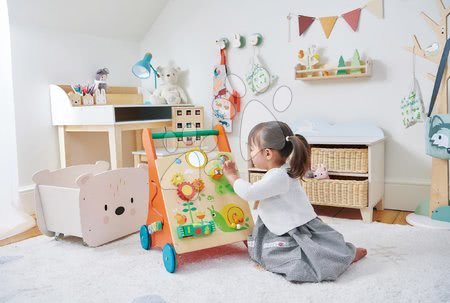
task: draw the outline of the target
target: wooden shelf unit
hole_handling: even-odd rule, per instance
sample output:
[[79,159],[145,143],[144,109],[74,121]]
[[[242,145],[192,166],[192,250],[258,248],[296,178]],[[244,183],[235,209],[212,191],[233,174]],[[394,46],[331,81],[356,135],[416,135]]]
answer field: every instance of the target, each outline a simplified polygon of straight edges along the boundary
[[[350,62],[346,62],[346,67],[323,67],[311,69],[305,69],[305,67],[301,65],[297,65],[295,69],[295,80],[310,81],[319,80],[334,79],[359,78],[370,77],[372,72],[372,62],[369,58],[365,61],[361,61],[361,66],[350,66]],[[337,71],[343,71],[350,71],[349,73],[342,75],[336,75]],[[361,73],[352,73],[351,70],[361,69]],[[324,73],[328,73],[331,74],[325,77]]]

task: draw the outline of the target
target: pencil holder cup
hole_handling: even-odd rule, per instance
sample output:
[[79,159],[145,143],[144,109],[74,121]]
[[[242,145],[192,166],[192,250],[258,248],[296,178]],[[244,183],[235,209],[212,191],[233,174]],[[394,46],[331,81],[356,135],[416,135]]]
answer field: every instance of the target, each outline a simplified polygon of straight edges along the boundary
[[82,101],[83,105],[94,105],[94,97],[92,95],[88,94],[87,94],[82,97]]
[[72,106],[79,106],[81,105],[81,101],[82,101],[81,95],[73,93],[74,92],[70,92],[69,91],[68,96],[71,102]]

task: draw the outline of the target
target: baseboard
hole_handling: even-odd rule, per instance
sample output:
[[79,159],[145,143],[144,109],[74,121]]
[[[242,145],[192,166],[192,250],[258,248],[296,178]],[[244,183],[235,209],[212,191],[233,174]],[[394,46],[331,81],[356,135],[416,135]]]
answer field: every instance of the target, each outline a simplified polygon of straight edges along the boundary
[[[385,185],[385,200],[384,205],[386,209],[409,211],[414,211],[419,203],[429,198],[430,185],[429,182],[420,180],[420,181],[387,180],[386,180]],[[31,215],[35,214],[34,185],[21,187],[19,190],[19,197],[21,206],[25,212]]]
[[385,195],[384,208],[387,209],[399,210],[408,211],[414,211],[418,204],[425,200],[429,199],[430,187],[430,183],[426,181],[414,181],[392,180],[385,180]]
[[34,215],[36,212],[35,204],[34,191],[34,185],[30,185],[28,186],[24,186],[19,188],[19,200],[20,208],[26,213],[30,215]]

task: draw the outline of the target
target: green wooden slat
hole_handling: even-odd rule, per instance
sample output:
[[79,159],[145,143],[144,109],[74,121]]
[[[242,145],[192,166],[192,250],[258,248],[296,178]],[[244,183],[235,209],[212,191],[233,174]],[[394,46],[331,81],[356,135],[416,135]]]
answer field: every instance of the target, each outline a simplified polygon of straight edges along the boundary
[[153,139],[161,139],[170,138],[183,137],[187,137],[206,136],[217,135],[219,134],[218,130],[197,130],[193,131],[173,132],[165,132],[153,133],[152,136]]

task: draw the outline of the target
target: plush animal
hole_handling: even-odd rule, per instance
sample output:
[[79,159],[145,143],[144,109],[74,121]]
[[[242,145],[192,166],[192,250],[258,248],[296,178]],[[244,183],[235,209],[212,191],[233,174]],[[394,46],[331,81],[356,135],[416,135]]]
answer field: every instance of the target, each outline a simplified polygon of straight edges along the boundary
[[178,84],[178,77],[181,70],[179,67],[165,67],[159,66],[157,69],[157,78],[161,79],[162,83],[153,93],[151,97],[151,102],[154,104],[166,104],[173,105],[183,103],[187,103],[187,97],[184,91]]
[[96,78],[95,82],[96,86],[95,94],[96,98],[96,104],[106,104],[106,92],[107,86],[106,81],[109,74],[109,72],[108,68],[101,68],[103,69],[99,69],[96,73]]
[[329,179],[328,170],[323,164],[320,164],[316,169],[314,172],[314,178],[317,179],[321,180],[322,179]]

